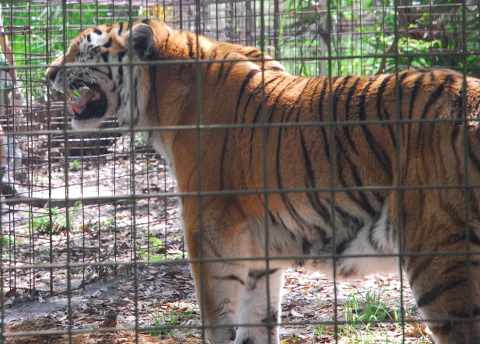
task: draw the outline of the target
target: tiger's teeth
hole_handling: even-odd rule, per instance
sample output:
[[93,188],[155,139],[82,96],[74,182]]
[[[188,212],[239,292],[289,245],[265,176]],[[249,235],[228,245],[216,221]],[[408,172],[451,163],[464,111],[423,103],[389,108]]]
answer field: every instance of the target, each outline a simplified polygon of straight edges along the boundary
[[92,100],[96,100],[100,98],[100,93],[97,93],[96,91],[95,95],[90,99]]

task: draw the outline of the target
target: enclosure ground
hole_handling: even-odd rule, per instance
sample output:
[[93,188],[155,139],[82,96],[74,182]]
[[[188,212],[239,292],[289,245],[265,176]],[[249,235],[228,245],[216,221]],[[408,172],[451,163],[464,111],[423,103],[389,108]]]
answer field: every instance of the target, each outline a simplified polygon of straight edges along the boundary
[[[70,328],[87,330],[101,327],[109,310],[114,310],[118,317],[118,325],[127,328],[140,327],[139,333],[161,338],[201,338],[199,310],[196,305],[193,285],[188,266],[182,263],[164,265],[150,265],[138,268],[135,275],[132,270],[91,283],[70,293],[70,299],[66,293],[50,295],[38,292],[33,296],[27,291],[10,297],[5,308],[5,320],[8,325],[7,331],[45,330],[49,329],[66,330]],[[309,273],[303,270],[291,270],[286,273],[286,285],[283,296],[281,338],[283,343],[335,343],[335,330],[341,343],[401,343],[405,334],[405,343],[424,343],[428,341],[423,332],[424,328],[406,324],[404,335],[398,324],[399,319],[394,319],[397,323],[388,323],[386,319],[378,318],[380,323],[345,324],[346,305],[353,299],[358,300],[358,315],[366,314],[367,302],[364,295],[377,294],[385,310],[392,314],[398,309],[401,284],[397,278],[388,277],[371,277],[361,281],[339,282],[335,286],[332,280],[317,273]],[[38,321],[33,329],[17,327],[28,319],[40,319],[50,319],[43,322],[46,328],[38,328]],[[407,309],[414,307],[408,289],[404,287],[404,303]],[[125,331],[118,333],[118,343],[131,342],[125,339]],[[68,343],[65,337],[47,343]],[[28,343],[20,341],[21,337],[16,339],[8,339],[8,343]],[[342,324],[335,328],[334,323],[335,318]],[[86,337],[76,337],[92,339],[95,334],[91,333]],[[335,291],[338,308],[335,314]],[[412,320],[410,313],[406,311],[407,320]],[[135,280],[139,285],[135,289]]]

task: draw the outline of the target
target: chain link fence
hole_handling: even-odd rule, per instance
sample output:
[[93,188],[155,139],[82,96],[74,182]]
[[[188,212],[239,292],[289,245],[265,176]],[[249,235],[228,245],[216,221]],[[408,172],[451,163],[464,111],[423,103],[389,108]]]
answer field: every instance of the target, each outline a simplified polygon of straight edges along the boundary
[[[170,176],[167,162],[149,143],[149,138],[142,131],[118,125],[116,115],[106,118],[99,129],[77,132],[71,129],[68,101],[63,93],[53,89],[46,75],[47,66],[68,49],[71,40],[89,27],[126,20],[157,19],[166,23],[173,29],[191,31],[215,40],[257,47],[280,62],[288,73],[308,78],[354,75],[373,76],[418,68],[447,68],[469,76],[480,76],[480,7],[477,1],[397,1],[203,0],[126,1],[82,0],[42,0],[26,2],[1,1],[0,36],[0,123],[2,129],[0,154],[2,207],[0,247],[1,253],[1,343],[193,343],[205,341],[209,326],[199,310],[208,306],[197,302],[184,236],[179,195],[175,179]],[[431,338],[401,270],[400,277],[376,276],[344,282],[298,266],[286,271],[279,334],[281,343],[428,343]],[[235,190],[233,194],[297,194],[311,197],[312,191],[341,198],[347,193],[383,189],[377,185],[357,185],[346,187],[316,188],[307,182],[303,186],[282,190]],[[312,126],[319,128],[374,126],[379,123],[337,123],[333,120]],[[465,181],[465,185],[418,185],[422,188],[479,188]],[[199,192],[179,193],[183,198],[196,197],[201,200],[212,195]],[[201,132],[222,129],[221,123],[209,123],[212,127],[194,127]],[[476,214],[467,203],[464,209],[475,227]],[[295,165],[299,158],[282,156],[284,163]],[[267,267],[280,258],[266,255]],[[190,147],[193,159],[202,148]],[[290,259],[300,261],[306,257],[287,254]],[[342,212],[332,202],[332,214]],[[201,84],[191,85],[200,94]],[[466,158],[470,152],[457,152]],[[315,244],[304,242],[305,249]]]

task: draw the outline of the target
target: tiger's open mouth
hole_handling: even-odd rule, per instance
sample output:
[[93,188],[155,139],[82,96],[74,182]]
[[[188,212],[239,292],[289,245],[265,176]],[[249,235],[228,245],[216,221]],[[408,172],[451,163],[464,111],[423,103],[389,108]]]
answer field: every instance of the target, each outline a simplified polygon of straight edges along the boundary
[[74,120],[88,120],[94,118],[102,118],[106,113],[108,104],[105,93],[95,84],[79,87],[70,86],[70,90],[67,91],[68,104],[67,106],[68,112],[72,115]]

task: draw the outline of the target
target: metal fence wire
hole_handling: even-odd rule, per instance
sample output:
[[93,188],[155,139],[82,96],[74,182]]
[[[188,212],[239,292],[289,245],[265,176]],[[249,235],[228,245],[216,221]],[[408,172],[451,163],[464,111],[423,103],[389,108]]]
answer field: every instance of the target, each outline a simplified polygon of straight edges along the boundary
[[[464,77],[480,77],[480,6],[477,0],[406,1],[298,0],[34,0],[0,2],[0,100],[1,270],[1,343],[244,343],[476,343],[480,343],[479,228],[480,152],[476,120],[480,115],[480,87],[478,81]],[[187,52],[184,57],[158,53],[160,37],[151,53],[147,36],[124,35],[123,60],[118,53],[119,38],[101,41],[106,33],[133,31],[132,24],[88,33],[71,61],[59,63],[47,78],[46,70],[83,30],[103,24],[163,21],[173,30],[193,31],[194,37],[170,31],[165,47]],[[102,119],[99,128],[81,127],[82,111],[100,113],[107,99],[119,105]],[[254,48],[204,43],[202,37]],[[155,149],[162,145],[176,147],[165,158]],[[82,77],[70,68],[72,63],[89,69]],[[80,130],[71,129],[71,113],[76,112]],[[150,99],[144,99],[140,90],[151,83]],[[187,119],[174,118],[169,126],[161,125],[180,111]],[[378,274],[388,264],[396,275]],[[130,100],[126,116],[120,109],[126,98]],[[147,102],[145,114],[135,109]],[[110,84],[108,93],[98,86]]]

